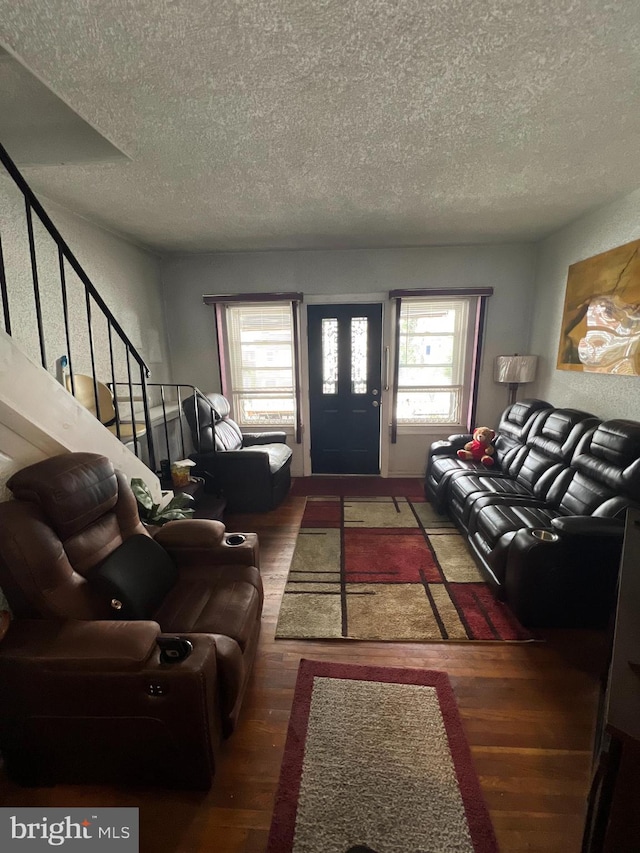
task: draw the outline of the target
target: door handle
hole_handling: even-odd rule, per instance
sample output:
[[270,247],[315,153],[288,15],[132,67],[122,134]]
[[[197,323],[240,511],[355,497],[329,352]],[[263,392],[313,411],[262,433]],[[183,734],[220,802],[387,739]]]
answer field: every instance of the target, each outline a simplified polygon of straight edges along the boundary
[[375,399],[372,403],[372,406],[377,408],[380,405],[378,401],[376,400]]

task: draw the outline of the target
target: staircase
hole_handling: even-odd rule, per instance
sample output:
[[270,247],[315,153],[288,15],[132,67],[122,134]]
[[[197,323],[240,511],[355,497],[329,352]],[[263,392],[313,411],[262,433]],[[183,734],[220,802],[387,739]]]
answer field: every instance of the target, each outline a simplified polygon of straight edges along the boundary
[[[160,496],[159,468],[187,455],[191,448],[181,416],[181,401],[187,390],[194,394],[194,387],[149,383],[149,368],[4,148],[0,145],[0,175],[13,183],[12,195],[24,209],[24,232],[18,237],[14,227],[8,244],[0,240],[0,487],[16,468],[57,453],[75,450],[89,450],[106,454],[128,476],[143,477],[156,496]],[[23,297],[12,313],[12,293],[31,291],[33,311],[26,315]],[[24,248],[18,265],[12,255],[14,282],[8,277],[5,252],[15,253],[18,242]],[[170,436],[169,431],[177,427],[180,435]],[[49,273],[57,269],[56,282]],[[161,446],[161,461],[156,447]]]
[[0,460],[0,500],[11,497],[4,484],[15,471],[50,456],[72,451],[87,451],[101,453],[111,459],[114,465],[130,477],[141,477],[152,491],[157,501],[161,495],[161,485],[157,476],[123,443],[99,422],[91,412],[77,402],[54,377],[26,355],[5,332],[0,331]]

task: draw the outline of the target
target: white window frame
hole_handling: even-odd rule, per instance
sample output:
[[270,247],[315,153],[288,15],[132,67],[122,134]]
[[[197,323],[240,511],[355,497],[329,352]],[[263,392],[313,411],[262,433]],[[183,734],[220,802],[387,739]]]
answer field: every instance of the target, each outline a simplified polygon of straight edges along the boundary
[[[293,432],[296,427],[296,376],[293,307],[290,301],[258,301],[253,302],[249,301],[231,301],[222,305],[221,318],[222,345],[224,350],[224,387],[230,402],[234,419],[243,428],[254,430],[269,429],[277,427]],[[289,320],[288,324],[290,357],[290,365],[291,383],[274,387],[268,390],[255,387],[242,372],[250,368],[242,365],[242,344],[237,339],[237,331],[243,311],[247,315],[287,313]],[[288,399],[291,404],[291,416],[286,419],[274,417],[270,418],[266,415],[259,419],[248,419],[245,415],[245,406],[243,402],[248,399],[257,400],[280,399]],[[277,371],[279,367],[253,366],[251,369],[266,373],[270,370]]]
[[[406,336],[400,332],[401,320],[397,325],[399,338],[396,347],[398,362],[396,369],[398,380],[396,392],[396,417],[397,429],[399,433],[431,432],[442,429],[467,429],[473,384],[478,304],[478,297],[469,295],[453,296],[422,296],[416,297],[403,297],[399,307],[401,319],[403,309],[419,306],[429,307],[452,305],[456,306],[456,323],[453,359],[451,363],[453,370],[452,382],[427,386],[400,385],[401,368],[405,366],[402,361],[402,342]],[[457,418],[449,420],[431,419],[425,417],[413,419],[401,418],[398,409],[398,401],[404,391],[436,392],[444,389],[458,390]],[[438,332],[434,332],[433,336],[438,336]]]

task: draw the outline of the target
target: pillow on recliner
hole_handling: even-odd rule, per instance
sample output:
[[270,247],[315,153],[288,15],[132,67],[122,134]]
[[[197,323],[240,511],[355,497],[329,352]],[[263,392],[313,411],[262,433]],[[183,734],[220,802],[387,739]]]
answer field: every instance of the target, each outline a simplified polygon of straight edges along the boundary
[[178,570],[167,551],[150,537],[140,534],[136,534],[126,540],[101,563],[92,568],[87,577],[88,583],[110,602],[113,619],[134,620],[142,620],[151,618],[177,580]]

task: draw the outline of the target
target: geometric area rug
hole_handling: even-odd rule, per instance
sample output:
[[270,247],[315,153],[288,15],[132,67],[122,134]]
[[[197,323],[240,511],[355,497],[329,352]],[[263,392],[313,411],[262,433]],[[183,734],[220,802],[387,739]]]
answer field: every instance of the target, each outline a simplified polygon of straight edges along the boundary
[[450,520],[436,513],[423,498],[310,496],[307,501],[278,618],[275,638],[322,639],[345,639],[416,642],[425,641],[529,641],[535,638],[517,620],[505,603],[497,601],[480,574],[464,540]]
[[363,850],[388,853],[497,853],[497,845],[447,674],[425,670],[353,665],[301,660],[266,853],[344,853]]

